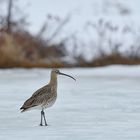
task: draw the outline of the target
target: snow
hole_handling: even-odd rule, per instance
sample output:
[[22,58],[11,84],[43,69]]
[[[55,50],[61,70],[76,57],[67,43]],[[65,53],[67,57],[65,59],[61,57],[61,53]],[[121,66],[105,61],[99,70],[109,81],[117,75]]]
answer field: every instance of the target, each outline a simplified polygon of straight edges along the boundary
[[140,134],[139,132],[140,128],[140,93],[139,95],[140,87],[139,85],[140,81],[140,66],[116,66],[111,66],[100,68],[88,68],[80,69],[82,68],[68,69],[61,69],[61,71],[74,76],[77,80],[76,82],[71,79],[67,77],[59,76],[58,81],[58,98],[54,106],[49,109],[45,110],[47,119],[49,126],[47,127],[43,126],[43,127],[38,126],[40,119],[40,110],[32,110],[24,113],[20,113],[19,109],[23,103],[34,91],[48,82],[49,78],[50,69],[16,69],[0,70],[0,83],[1,87],[0,100],[0,140],[26,140],[36,140],[40,139],[57,140],[94,140],[140,140]]

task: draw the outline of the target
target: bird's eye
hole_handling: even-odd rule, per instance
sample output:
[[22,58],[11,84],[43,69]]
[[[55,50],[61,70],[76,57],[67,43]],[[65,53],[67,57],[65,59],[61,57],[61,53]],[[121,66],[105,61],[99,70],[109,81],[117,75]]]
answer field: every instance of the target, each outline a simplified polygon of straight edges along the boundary
[[57,73],[59,73],[59,70],[54,71]]

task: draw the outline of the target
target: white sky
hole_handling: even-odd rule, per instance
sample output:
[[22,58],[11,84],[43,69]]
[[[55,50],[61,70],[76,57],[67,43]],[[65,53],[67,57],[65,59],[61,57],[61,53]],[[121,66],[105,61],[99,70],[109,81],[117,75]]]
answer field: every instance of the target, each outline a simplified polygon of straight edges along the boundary
[[[30,30],[34,32],[38,31],[39,28],[42,24],[45,19],[46,15],[50,13],[56,15],[63,17],[64,17],[70,13],[72,15],[72,19],[70,27],[68,30],[76,30],[81,28],[87,20],[98,16],[99,15],[104,13],[100,13],[100,8],[103,2],[105,1],[109,1],[113,2],[115,0],[23,0],[25,1],[20,1],[24,7],[25,4],[29,4],[29,5],[26,9],[25,7],[25,12],[29,13],[29,19],[31,23]],[[140,0],[123,0],[125,1],[117,0],[129,7],[132,11],[131,20],[132,18],[134,22],[139,22],[140,6]],[[111,16],[117,16],[112,13],[111,12]]]

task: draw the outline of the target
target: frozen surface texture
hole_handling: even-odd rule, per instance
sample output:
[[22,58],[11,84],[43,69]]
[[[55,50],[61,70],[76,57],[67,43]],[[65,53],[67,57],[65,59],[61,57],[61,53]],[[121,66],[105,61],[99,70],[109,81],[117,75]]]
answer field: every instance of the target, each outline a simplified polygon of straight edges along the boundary
[[40,118],[40,110],[34,110],[24,113],[20,113],[19,109],[25,100],[32,95],[33,92],[45,84],[48,83],[50,70],[46,69],[32,69],[28,70],[24,69],[0,70],[0,132],[0,140],[70,140],[140,140],[140,84],[140,66],[130,67],[114,66],[109,67],[88,69],[62,69],[61,71],[74,76],[77,78],[77,83],[66,77],[59,76],[58,81],[58,98],[55,104],[52,108],[45,110],[47,119],[49,126],[47,127],[44,126],[42,127],[39,126]]

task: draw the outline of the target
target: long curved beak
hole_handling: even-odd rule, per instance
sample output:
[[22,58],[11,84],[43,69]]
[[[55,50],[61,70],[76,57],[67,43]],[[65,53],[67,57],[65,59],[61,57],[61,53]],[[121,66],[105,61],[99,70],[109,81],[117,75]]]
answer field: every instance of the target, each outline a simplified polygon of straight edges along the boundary
[[63,75],[71,78],[76,81],[77,80],[73,77],[69,75],[59,72],[59,75]]

